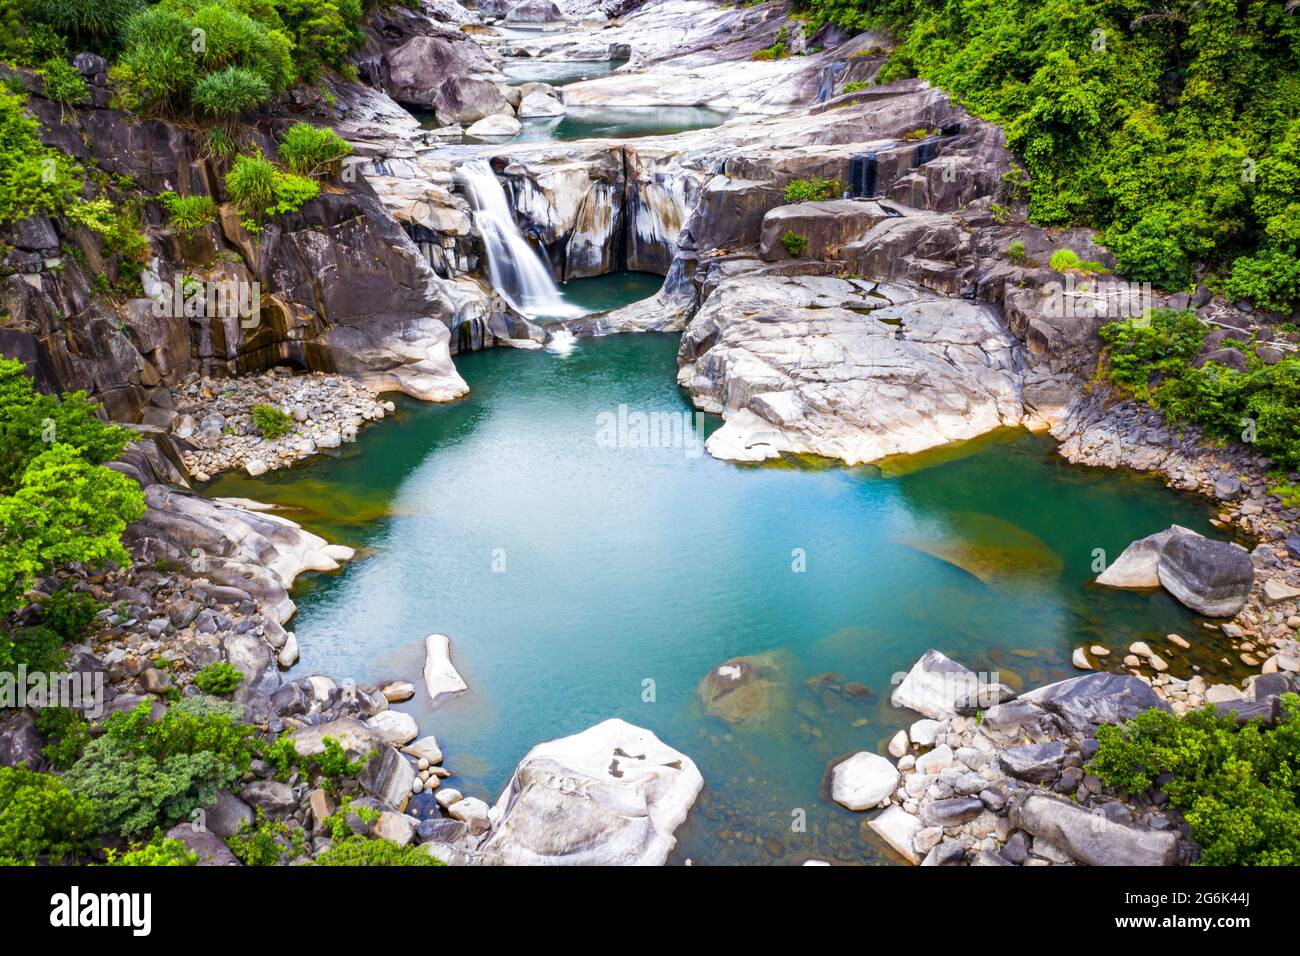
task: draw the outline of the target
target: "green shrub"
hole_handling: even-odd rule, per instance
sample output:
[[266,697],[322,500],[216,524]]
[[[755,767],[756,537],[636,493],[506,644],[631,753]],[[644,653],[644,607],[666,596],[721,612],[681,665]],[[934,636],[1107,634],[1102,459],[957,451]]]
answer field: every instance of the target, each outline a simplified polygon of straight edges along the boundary
[[217,221],[218,209],[214,200],[208,196],[181,196],[172,192],[165,192],[159,196],[159,200],[164,209],[171,225],[186,236],[191,236],[208,225]]
[[123,25],[134,13],[144,7],[146,0],[27,0],[27,14],[34,21],[48,25],[70,40],[77,49],[88,48],[108,54],[115,50],[120,40]]
[[208,665],[196,674],[194,678],[194,684],[204,693],[214,695],[228,694],[234,691],[243,678],[243,674],[236,668],[227,662],[219,661]]
[[282,820],[267,820],[263,811],[259,807],[255,824],[245,823],[238,832],[227,838],[226,843],[237,858],[246,866],[274,866],[305,853],[305,835],[301,828],[291,828]]
[[0,358],[0,615],[25,604],[24,594],[38,578],[56,568],[78,562],[97,567],[129,564],[129,554],[120,542],[123,529],[143,513],[143,497],[136,482],[101,464],[118,457],[130,437],[126,430],[105,424],[95,416],[95,406],[80,392],[65,393],[62,399],[37,393],[21,362]]
[[190,849],[180,840],[156,834],[149,842],[132,844],[125,852],[109,850],[109,866],[193,866],[198,864],[198,854]]
[[230,124],[244,114],[251,113],[263,106],[272,98],[271,87],[256,73],[246,68],[231,66],[217,72],[206,74],[196,82],[191,95],[193,103],[200,113]]
[[37,729],[50,739],[42,752],[55,770],[66,770],[74,765],[90,739],[89,724],[77,711],[63,707],[48,707],[38,711],[35,722]]
[[1063,248],[1054,251],[1049,260],[1049,265],[1051,269],[1062,272],[1080,269],[1082,261],[1078,255],[1070,249]]
[[1288,311],[1293,304],[1300,301],[1300,257],[1294,254],[1271,249],[1256,256],[1238,258],[1233,264],[1232,274],[1225,288],[1230,295],[1251,300],[1264,308],[1279,311]]
[[255,426],[260,434],[268,440],[275,440],[286,435],[293,429],[293,419],[279,408],[268,405],[257,405],[251,410]]
[[105,735],[92,740],[66,777],[74,790],[92,800],[97,827],[130,836],[186,819],[194,810],[213,804],[217,790],[230,784],[248,769],[255,748],[252,728],[239,722],[243,708],[205,696],[185,698],[172,705],[158,720],[151,719],[149,704],[143,703],[133,712],[112,714],[104,723]]
[[5,89],[0,89],[0,225],[24,219],[33,215],[58,213],[76,197],[82,186],[82,170],[65,156],[40,144],[38,124],[23,112],[23,98]]
[[841,93],[851,93],[870,88],[872,84],[868,81],[853,81],[846,84],[842,89]]
[[1212,707],[1180,717],[1158,710],[1147,711],[1122,726],[1101,726],[1096,735],[1100,747],[1090,767],[1107,784],[1131,794],[1144,793],[1164,774],[1172,775],[1159,784],[1173,808],[1182,811],[1194,838],[1202,846],[1201,865],[1300,865],[1300,719],[1300,698],[1291,693],[1283,697],[1283,719],[1271,731],[1252,721],[1238,728],[1234,715],[1218,715]]
[[444,864],[415,845],[401,847],[390,841],[382,839],[373,839],[359,835],[353,835],[337,840],[315,860],[315,865],[322,866],[440,866]]
[[1025,264],[1028,260],[1028,256],[1023,242],[1016,241],[1009,244],[1006,251],[1008,260],[1014,264],[1019,265]]
[[842,191],[842,185],[835,179],[815,177],[811,179],[796,178],[787,184],[784,194],[784,202],[789,203],[798,203],[812,201],[822,201],[837,197]]
[[795,233],[791,230],[787,230],[781,237],[780,241],[787,252],[792,258],[799,258],[807,250],[808,244],[808,239],[804,236]]
[[66,653],[63,640],[56,632],[41,626],[15,627],[6,633],[0,633],[0,672],[15,673],[20,665],[25,667],[28,673],[50,673],[64,670],[66,663]]
[[30,771],[21,767],[0,767],[0,865],[32,864],[41,858],[54,863],[73,857],[87,848],[93,831],[93,813],[89,801],[70,790],[59,777]]
[[96,232],[104,243],[104,251],[111,255],[120,255],[128,262],[143,263],[149,259],[149,241],[140,228],[138,212],[134,204],[116,204],[104,196],[94,199],[81,201],[68,206],[66,212],[69,219]]
[[310,178],[278,170],[260,153],[252,156],[239,155],[225,178],[226,190],[244,217],[243,223],[254,232],[266,217],[296,211],[304,203],[316,197],[319,191],[319,185]]
[[87,104],[90,100],[89,88],[79,71],[63,58],[53,58],[45,62],[40,70],[43,92],[46,98],[58,104],[64,109]]
[[68,584],[54,591],[42,604],[41,625],[54,631],[66,642],[77,642],[86,638],[90,633],[97,616],[105,606],[85,592],[78,591]]
[[331,129],[300,122],[286,130],[281,136],[279,146],[279,157],[290,172],[305,176],[316,176],[328,169],[335,167],[340,160],[352,153],[352,147]]

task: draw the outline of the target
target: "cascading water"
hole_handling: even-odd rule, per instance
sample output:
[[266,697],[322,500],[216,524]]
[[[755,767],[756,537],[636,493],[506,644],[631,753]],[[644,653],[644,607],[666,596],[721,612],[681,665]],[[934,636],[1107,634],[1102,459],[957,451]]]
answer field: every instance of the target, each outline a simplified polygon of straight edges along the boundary
[[479,159],[462,163],[459,172],[474,210],[474,221],[483,239],[492,287],[517,311],[531,318],[576,316],[582,311],[563,300],[549,271],[537,252],[527,243],[514,220],[504,191],[487,161]]

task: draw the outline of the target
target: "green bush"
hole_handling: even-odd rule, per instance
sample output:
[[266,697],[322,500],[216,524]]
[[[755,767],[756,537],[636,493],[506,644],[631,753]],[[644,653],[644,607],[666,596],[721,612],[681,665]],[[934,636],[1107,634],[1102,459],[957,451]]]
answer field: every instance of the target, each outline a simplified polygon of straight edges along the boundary
[[47,707],[38,712],[35,723],[38,730],[50,739],[42,752],[55,770],[66,770],[75,764],[90,739],[89,724],[77,711],[63,707]]
[[795,233],[791,230],[787,230],[781,237],[780,241],[787,252],[792,258],[799,258],[807,250],[808,244],[808,239],[804,236]]
[[1204,264],[1209,279],[1233,274],[1235,294],[1250,296],[1266,307],[1286,311],[1299,303],[1296,226],[1300,223],[1300,87],[1297,83],[1300,20],[1286,4],[1264,0],[1211,0],[1162,6],[1127,0],[795,0],[809,30],[831,21],[855,30],[888,28],[898,41],[876,82],[921,75],[977,115],[1000,125],[1027,175],[1021,181],[1030,220],[1048,226],[1093,225],[1116,256],[1118,271],[1129,278],[1181,290]]
[[0,225],[24,219],[33,215],[58,213],[76,197],[82,186],[82,170],[64,155],[40,144],[38,124],[24,113],[22,97],[0,87]]
[[1248,370],[1241,372],[1211,363],[1192,368],[1208,330],[1190,312],[1154,311],[1149,324],[1134,321],[1113,323],[1103,327],[1100,334],[1105,348],[1101,368],[1106,378],[1120,389],[1163,410],[1173,421],[1198,425],[1211,437],[1230,442],[1252,441],[1255,448],[1285,470],[1300,469],[1300,356],[1290,355],[1273,365],[1265,364],[1253,354],[1253,341],[1242,343]]
[[89,87],[78,70],[63,58],[53,58],[45,62],[40,71],[43,92],[46,98],[58,104],[64,109],[87,104],[90,100]]
[[230,171],[225,178],[225,188],[243,216],[243,224],[252,231],[257,231],[265,217],[297,211],[304,203],[318,196],[319,186],[314,180],[297,174],[280,171],[259,153],[251,156],[241,155],[236,158]]
[[34,21],[48,25],[70,40],[77,49],[89,48],[101,53],[112,54],[120,41],[122,26],[132,15],[145,6],[146,0],[26,0],[28,16]]
[[842,193],[842,185],[835,179],[814,177],[813,179],[796,178],[787,184],[784,194],[784,202],[789,203],[798,203],[812,201],[822,201],[836,197]]
[[335,167],[340,160],[352,153],[352,147],[331,129],[300,122],[289,128],[281,135],[279,145],[279,157],[290,172],[305,176],[316,176],[328,169]]
[[55,590],[42,604],[41,624],[58,634],[64,642],[77,642],[86,638],[90,633],[96,618],[105,606],[90,595],[76,590],[69,584]]
[[1028,262],[1028,256],[1023,242],[1016,241],[1009,244],[1006,251],[1008,260],[1014,264],[1018,265],[1022,265]]
[[219,661],[208,665],[196,674],[194,678],[194,683],[202,692],[212,695],[221,695],[230,693],[234,691],[243,678],[243,674],[236,668],[227,662]]
[[186,819],[194,810],[213,804],[217,790],[230,784],[248,769],[255,747],[252,728],[239,722],[243,710],[236,705],[201,696],[185,698],[171,706],[158,720],[152,720],[147,702],[131,712],[113,714],[103,723],[105,735],[92,740],[66,777],[74,791],[91,799],[98,828],[131,836]]
[[86,850],[93,832],[93,813],[89,801],[69,789],[59,777],[30,771],[21,767],[0,767],[0,865],[33,864],[39,859],[57,863]]
[[101,464],[118,457],[130,437],[126,430],[102,423],[95,415],[95,408],[81,392],[66,393],[61,399],[37,393],[21,362],[0,358],[0,615],[25,604],[24,593],[42,576],[56,568],[78,562],[99,567],[112,563],[126,566],[130,556],[121,543],[122,530],[143,513],[143,497],[136,482]]
[[168,217],[169,223],[183,234],[190,236],[217,220],[218,209],[214,200],[208,196],[181,196],[172,192],[165,192],[159,196],[159,200]]
[[1049,260],[1049,265],[1051,269],[1062,272],[1079,269],[1082,263],[1080,257],[1070,249],[1063,248],[1054,251]]
[[259,807],[255,824],[246,823],[226,841],[233,854],[246,866],[274,866],[305,853],[305,836],[302,828],[291,828],[282,820],[267,820]]
[[268,440],[275,440],[286,435],[293,429],[293,419],[279,408],[268,405],[257,405],[251,410],[255,426],[260,434]]
[[162,837],[159,833],[147,843],[134,843],[124,852],[109,850],[109,866],[193,866],[198,864],[198,855],[178,839]]
[[272,98],[271,88],[257,73],[241,67],[231,66],[217,72],[206,74],[196,83],[192,92],[192,100],[199,112],[229,124],[246,114],[251,113],[263,106]]
[[315,865],[322,866],[440,866],[444,864],[416,846],[401,847],[390,841],[382,839],[372,839],[358,834],[335,840],[330,847],[315,860]]
[[1096,735],[1100,747],[1090,767],[1107,784],[1131,794],[1145,793],[1164,774],[1172,775],[1159,785],[1173,808],[1182,811],[1194,838],[1202,846],[1201,865],[1300,865],[1300,698],[1290,693],[1283,698],[1283,719],[1272,731],[1253,721],[1238,727],[1234,715],[1218,715],[1212,707],[1180,717],[1158,710],[1147,711],[1122,726],[1101,726]]
[[870,88],[872,84],[868,81],[853,81],[845,84],[841,92],[844,93],[851,93]]
[[0,672],[15,673],[20,665],[25,667],[28,673],[49,673],[61,671],[65,668],[66,656],[63,639],[55,632],[42,626],[15,627],[6,633],[0,633]]

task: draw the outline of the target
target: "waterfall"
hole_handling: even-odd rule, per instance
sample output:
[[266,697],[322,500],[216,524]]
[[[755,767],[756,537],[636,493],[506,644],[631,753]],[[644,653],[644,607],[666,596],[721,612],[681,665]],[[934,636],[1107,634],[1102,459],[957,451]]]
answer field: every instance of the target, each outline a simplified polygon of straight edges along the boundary
[[503,189],[487,160],[477,159],[463,163],[458,169],[474,211],[474,221],[483,239],[492,286],[515,310],[531,318],[576,316],[583,311],[563,301],[548,268],[534,249],[527,243],[516,224]]

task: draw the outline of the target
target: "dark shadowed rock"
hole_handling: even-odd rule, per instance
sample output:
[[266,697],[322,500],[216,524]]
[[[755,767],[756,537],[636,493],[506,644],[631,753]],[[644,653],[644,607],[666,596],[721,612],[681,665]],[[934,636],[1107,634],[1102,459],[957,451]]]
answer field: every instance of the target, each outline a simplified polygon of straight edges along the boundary
[[971,797],[936,800],[926,804],[922,812],[925,825],[946,827],[957,826],[973,819],[986,809],[980,799]]
[[1052,781],[1057,777],[1066,755],[1066,744],[1062,741],[1053,741],[1048,743],[1030,744],[1007,748],[999,753],[999,759],[1005,772],[1020,779],[1035,783]]
[[35,728],[34,719],[29,711],[23,710],[13,715],[0,724],[0,766],[12,767],[21,764],[34,771],[44,771],[48,766],[48,762],[42,753],[45,741]]
[[1168,711],[1168,706],[1149,685],[1134,676],[1104,673],[1094,673],[1048,685],[1024,694],[1017,703],[1024,702],[1040,705],[1060,719],[1072,731],[1086,730],[1089,726],[1105,723],[1121,723],[1148,709],[1155,708]]
[[1175,833],[1127,826],[1112,821],[1099,813],[1092,813],[1072,803],[1035,793],[1027,798],[1012,811],[1012,822],[1031,834],[1059,847],[1077,861],[1095,866],[1113,865],[1130,866],[1169,866],[1174,862],[1179,838]]
[[1200,613],[1216,617],[1232,617],[1244,606],[1254,580],[1254,570],[1249,554],[1243,549],[1228,543],[1190,535],[1175,535],[1165,544],[1158,567],[1159,582],[1183,604]]
[[238,797],[226,790],[219,790],[217,794],[216,802],[202,810],[204,828],[222,838],[233,836],[245,824],[251,825],[254,820],[254,813],[251,807]]

